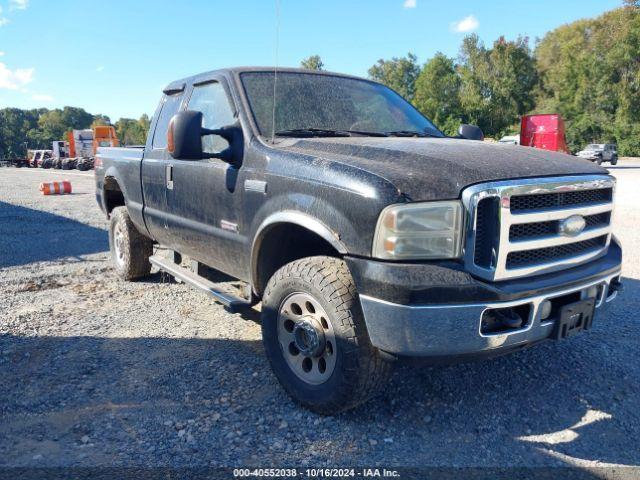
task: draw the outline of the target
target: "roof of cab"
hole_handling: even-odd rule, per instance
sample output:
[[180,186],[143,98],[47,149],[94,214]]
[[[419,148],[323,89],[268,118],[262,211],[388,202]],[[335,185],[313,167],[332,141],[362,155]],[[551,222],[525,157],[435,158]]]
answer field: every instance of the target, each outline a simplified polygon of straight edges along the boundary
[[[248,72],[272,72],[276,71],[276,67],[245,66],[241,67],[235,67],[219,69],[202,73],[174,81],[168,84],[163,90],[165,94],[169,95],[181,92],[185,89],[187,85],[206,80],[211,77],[217,75],[237,75]],[[277,72],[282,73],[301,73],[336,76],[355,79],[362,79],[361,77],[333,72],[313,70],[298,68],[277,67]]]

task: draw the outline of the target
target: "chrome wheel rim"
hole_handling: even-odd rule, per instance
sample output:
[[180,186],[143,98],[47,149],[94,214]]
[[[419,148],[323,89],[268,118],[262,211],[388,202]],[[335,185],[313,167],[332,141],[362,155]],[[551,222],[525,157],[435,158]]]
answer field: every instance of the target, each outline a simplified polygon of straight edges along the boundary
[[278,316],[278,338],[283,355],[288,365],[298,378],[309,384],[318,385],[327,381],[331,376],[335,368],[337,353],[337,346],[333,327],[324,309],[314,297],[308,293],[296,292],[284,299],[280,305]]
[[114,238],[114,243],[115,257],[116,261],[120,266],[124,265],[125,260],[124,255],[124,247],[125,241],[124,234],[121,227],[119,223],[116,223],[113,234]]

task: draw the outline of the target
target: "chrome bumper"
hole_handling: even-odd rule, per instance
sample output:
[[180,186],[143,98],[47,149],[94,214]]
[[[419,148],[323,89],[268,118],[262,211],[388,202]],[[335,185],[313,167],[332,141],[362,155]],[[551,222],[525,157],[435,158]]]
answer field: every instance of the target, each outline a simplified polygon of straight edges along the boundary
[[[507,302],[476,304],[434,305],[404,305],[392,303],[365,295],[359,295],[370,339],[374,346],[384,351],[402,356],[443,357],[472,354],[499,354],[501,350],[510,350],[546,339],[552,334],[554,327],[554,320],[546,321],[541,320],[540,306],[544,301],[578,292],[583,297],[589,287],[602,286],[599,296],[596,300],[597,311],[616,297],[617,291],[609,294],[609,286],[612,280],[620,277],[620,271],[587,283],[567,289],[559,288],[553,292]],[[504,308],[521,306],[527,304],[531,306],[529,318],[525,327],[505,333],[481,334],[481,318],[484,311],[490,308]]]

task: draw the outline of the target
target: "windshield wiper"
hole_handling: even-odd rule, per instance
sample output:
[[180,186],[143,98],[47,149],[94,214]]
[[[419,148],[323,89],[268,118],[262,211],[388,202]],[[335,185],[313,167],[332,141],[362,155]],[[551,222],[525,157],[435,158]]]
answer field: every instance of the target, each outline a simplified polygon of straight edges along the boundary
[[327,129],[321,128],[301,128],[299,129],[294,129],[282,130],[275,133],[276,136],[308,137],[339,137],[362,136],[366,136],[385,137],[390,136],[386,133],[380,132],[373,132],[354,130]]
[[283,130],[275,132],[275,136],[310,137],[315,137],[313,136],[321,137],[325,136],[336,137],[346,137],[350,136],[350,132],[339,130],[326,129],[318,128],[300,128],[298,129],[293,129]]
[[425,132],[421,132],[408,130],[401,130],[397,131],[391,131],[385,132],[388,136],[405,137],[428,137],[441,138],[437,135],[431,134]]

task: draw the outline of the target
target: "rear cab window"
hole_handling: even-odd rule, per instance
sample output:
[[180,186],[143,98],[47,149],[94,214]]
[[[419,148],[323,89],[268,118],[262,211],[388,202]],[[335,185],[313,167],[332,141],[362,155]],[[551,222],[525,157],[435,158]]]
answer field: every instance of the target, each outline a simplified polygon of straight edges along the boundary
[[171,119],[178,111],[184,94],[181,92],[171,95],[164,95],[162,99],[162,105],[155,128],[152,145],[152,149],[166,149],[167,145],[167,132],[169,123]]

